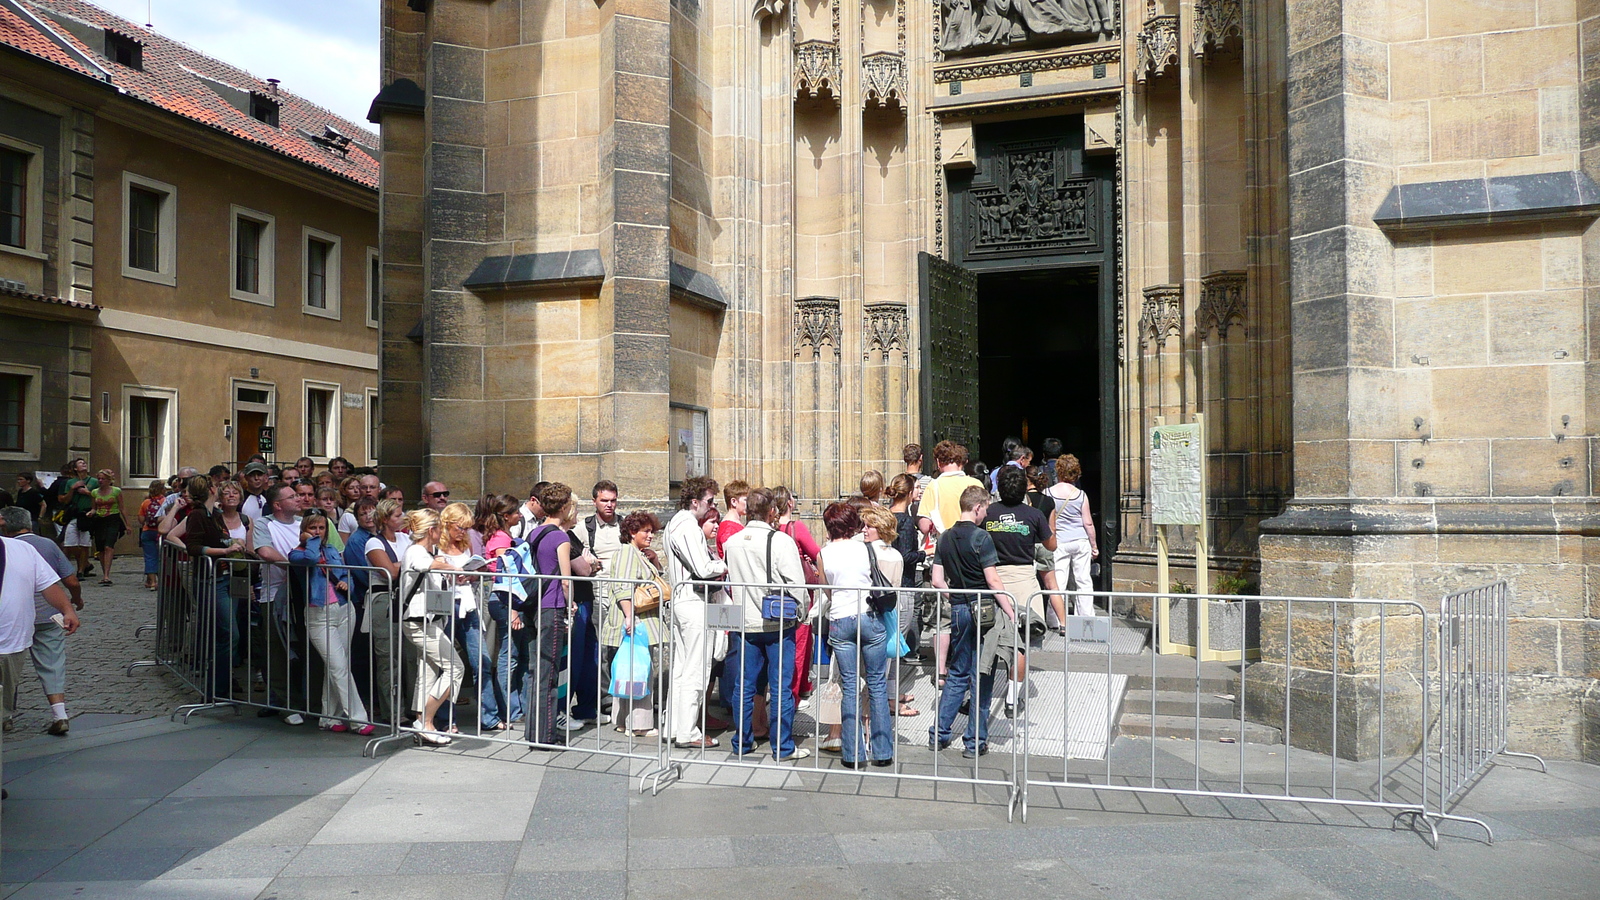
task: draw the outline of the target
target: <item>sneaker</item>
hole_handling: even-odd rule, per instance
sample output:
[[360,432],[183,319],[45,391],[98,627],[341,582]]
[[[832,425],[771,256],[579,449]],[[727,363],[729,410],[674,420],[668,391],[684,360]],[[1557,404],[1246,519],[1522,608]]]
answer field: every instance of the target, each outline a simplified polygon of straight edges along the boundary
[[298,726],[304,724],[304,717],[297,713],[290,713],[283,718],[284,723],[291,726]]
[[796,761],[810,758],[812,754],[810,750],[805,748],[795,749],[793,753],[786,757],[775,757],[775,761],[782,762]]
[[14,722],[10,717],[0,720],[0,731],[7,733],[13,732],[14,727]]
[[558,714],[555,719],[554,728],[558,733],[576,730],[580,730],[581,725],[575,727],[565,714]]
[[842,751],[842,738],[828,738],[821,743],[820,747],[824,752],[837,753]]
[[355,733],[362,736],[369,736],[375,733],[376,729],[376,726],[372,724],[367,724],[353,730]]
[[69,730],[69,722],[67,718],[54,719],[47,729],[47,733],[51,735],[64,736],[68,734]]
[[327,730],[331,732],[340,733],[348,731],[349,727],[343,723],[337,722],[328,726]]
[[946,749],[951,745],[951,740],[948,739],[937,742],[934,738],[930,737],[927,745],[929,750],[935,752]]
[[964,749],[961,754],[964,759],[975,759],[988,753],[989,749],[986,744],[973,749]]

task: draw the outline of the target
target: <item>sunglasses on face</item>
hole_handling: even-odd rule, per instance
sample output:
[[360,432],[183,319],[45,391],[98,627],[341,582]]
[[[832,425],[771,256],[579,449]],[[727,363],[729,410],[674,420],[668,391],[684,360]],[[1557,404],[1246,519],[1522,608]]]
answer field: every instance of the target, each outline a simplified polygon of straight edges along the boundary
[[431,492],[428,496],[436,498],[448,498],[451,494],[450,490],[439,492]]

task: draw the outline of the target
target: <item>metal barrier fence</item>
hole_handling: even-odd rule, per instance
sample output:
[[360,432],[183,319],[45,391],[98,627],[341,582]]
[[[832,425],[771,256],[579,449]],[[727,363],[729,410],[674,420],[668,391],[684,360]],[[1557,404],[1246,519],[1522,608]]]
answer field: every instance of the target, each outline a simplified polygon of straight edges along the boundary
[[[946,721],[946,685],[934,682],[932,696],[940,715],[935,728],[948,731],[949,738],[896,726],[890,737],[890,757],[872,757],[875,739],[881,753],[884,728],[869,728],[867,705],[876,702],[879,717],[888,711],[880,700],[887,695],[890,719],[898,722],[902,689],[912,681],[912,669],[880,649],[864,614],[835,620],[821,598],[811,602],[804,618],[774,623],[761,618],[759,596],[780,592],[825,594],[854,590],[777,582],[686,580],[673,584],[675,646],[700,657],[690,669],[696,679],[709,674],[723,633],[726,637],[723,676],[725,703],[736,717],[728,749],[692,745],[710,731],[707,703],[679,695],[667,720],[674,737],[668,752],[674,775],[689,767],[797,771],[1004,789],[1010,819],[1020,804],[1021,742],[1012,742],[1010,752],[986,761],[988,719],[971,717],[992,688],[992,676],[980,676],[985,654],[1009,652],[985,640],[1007,629],[1005,614],[996,612],[994,632],[976,627],[973,618],[982,616],[983,598],[1012,597],[1008,592],[951,591],[932,588],[897,588],[896,615],[914,615],[927,602],[933,635],[950,634],[950,680],[966,682],[951,688],[966,696],[967,707],[958,709],[962,696],[955,696]],[[824,690],[818,686],[803,717],[798,701],[805,675],[799,652],[807,652],[813,672],[826,665],[827,685],[839,678],[837,722],[824,722]],[[766,693],[769,752],[760,752],[755,719],[758,693]],[[838,726],[841,769],[817,752]],[[944,760],[939,752],[959,741],[970,764]],[[674,691],[694,691],[696,686],[674,682]],[[809,731],[811,748],[794,744]],[[863,727],[877,732],[874,739],[862,739]],[[859,742],[845,754],[843,740]],[[959,660],[966,660],[963,674],[954,671]],[[694,716],[688,728],[682,720],[686,711]],[[826,640],[817,635],[824,624],[829,626]],[[847,658],[833,655],[848,644]],[[883,643],[895,636],[886,630]]]
[[1508,582],[1498,582],[1452,593],[1442,599],[1439,621],[1438,713],[1434,725],[1438,737],[1437,794],[1441,809],[1450,807],[1487,769],[1497,755],[1521,757],[1537,762],[1542,772],[1548,769],[1538,755],[1508,751],[1507,691],[1508,669]]
[[[644,579],[445,571],[394,579],[387,568],[191,557],[163,544],[154,658],[128,667],[163,666],[200,697],[173,717],[213,708],[256,708],[367,733],[367,756],[389,743],[443,744],[454,735],[544,750],[569,750],[633,761],[640,787],[656,790],[696,768],[805,772],[994,789],[1025,822],[1032,790],[1099,791],[1376,809],[1423,824],[1437,848],[1441,822],[1488,823],[1450,811],[1498,755],[1539,757],[1507,752],[1507,587],[1504,582],[1448,595],[1435,616],[1415,601],[1173,595],[1098,591],[1037,591],[1028,598],[1021,624],[999,613],[992,628],[977,627],[984,598],[1012,594],[900,587],[894,615],[920,623],[927,644],[951,634],[951,686],[930,679],[914,693],[940,710],[932,729],[899,716],[919,670],[912,653],[887,653],[885,645],[913,629],[879,629],[878,616],[834,616],[822,607],[832,588],[755,582],[680,581],[654,615],[621,621],[621,603],[630,601]],[[1118,649],[1107,616],[1064,616],[1062,639],[1029,633],[1046,606],[1068,595],[1135,604],[1186,604],[1189,622],[1227,608],[1238,627],[1210,629],[1214,648],[1267,663],[1235,666]],[[785,589],[817,597],[806,616],[773,626],[761,618],[758,597]],[[1201,722],[1222,671],[1237,730],[1204,738]],[[369,580],[364,604],[317,607],[311,592],[360,574]],[[723,697],[737,722],[714,723],[708,710],[711,668],[721,660]],[[1148,714],[1149,747],[1124,741],[1123,717]],[[1121,699],[1127,677],[1148,679],[1148,709]],[[756,695],[765,692],[771,751],[759,753]],[[638,654],[622,640],[643,632],[650,677],[638,678]],[[941,755],[940,728],[967,751],[963,763]],[[808,660],[819,685],[807,705],[798,703]],[[597,721],[594,727],[566,720],[574,703]],[[795,649],[802,627],[814,630],[805,661]],[[568,583],[545,610],[541,601],[555,580]],[[730,728],[729,748],[707,738],[722,725]],[[815,752],[840,738],[838,763]],[[1059,643],[1059,667],[1039,663]],[[602,728],[609,694],[615,727]],[[1193,725],[1157,727],[1164,715]],[[629,653],[620,681],[612,679],[623,653]],[[790,742],[810,737],[807,756]],[[460,694],[467,678],[477,696]]]

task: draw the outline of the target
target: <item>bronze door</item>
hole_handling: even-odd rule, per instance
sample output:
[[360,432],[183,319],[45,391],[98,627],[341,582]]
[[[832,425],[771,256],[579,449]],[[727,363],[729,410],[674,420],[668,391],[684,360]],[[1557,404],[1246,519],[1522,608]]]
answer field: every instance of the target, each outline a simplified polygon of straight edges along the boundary
[[941,440],[950,439],[974,449],[977,438],[979,406],[977,276],[970,270],[924,252],[919,254],[919,278],[922,309],[921,412],[925,449],[931,461],[932,446]]

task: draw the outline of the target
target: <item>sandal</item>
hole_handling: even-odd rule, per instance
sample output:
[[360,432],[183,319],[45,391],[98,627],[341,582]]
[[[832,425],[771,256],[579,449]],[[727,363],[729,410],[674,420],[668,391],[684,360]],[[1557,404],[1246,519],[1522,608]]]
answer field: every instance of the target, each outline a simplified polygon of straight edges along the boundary
[[895,711],[895,715],[903,717],[914,717],[920,715],[920,711],[915,708],[911,703],[906,702],[898,705]]

